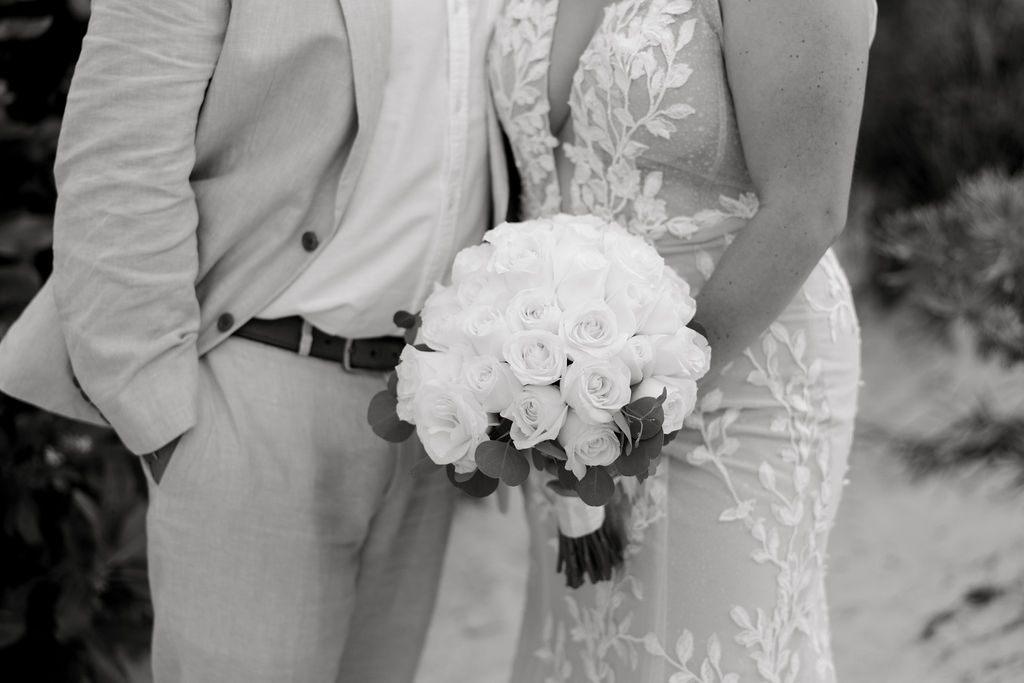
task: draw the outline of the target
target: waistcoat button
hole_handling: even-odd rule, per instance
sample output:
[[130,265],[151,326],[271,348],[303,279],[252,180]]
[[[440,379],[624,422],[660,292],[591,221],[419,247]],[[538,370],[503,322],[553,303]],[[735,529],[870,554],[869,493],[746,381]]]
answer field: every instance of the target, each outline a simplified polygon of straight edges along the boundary
[[217,327],[220,332],[228,332],[234,325],[234,317],[229,313],[224,313],[218,317]]
[[319,239],[315,232],[307,231],[302,234],[301,241],[303,248],[308,252],[312,252],[316,250],[319,244]]

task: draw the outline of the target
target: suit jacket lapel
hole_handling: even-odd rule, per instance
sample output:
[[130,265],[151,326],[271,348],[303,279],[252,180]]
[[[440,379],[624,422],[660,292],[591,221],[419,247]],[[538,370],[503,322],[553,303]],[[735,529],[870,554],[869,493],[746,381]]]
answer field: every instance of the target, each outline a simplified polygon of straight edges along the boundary
[[340,180],[336,200],[335,224],[339,223],[352,191],[361,172],[378,123],[389,65],[391,32],[390,15],[390,0],[339,0],[349,41],[358,126],[357,134]]

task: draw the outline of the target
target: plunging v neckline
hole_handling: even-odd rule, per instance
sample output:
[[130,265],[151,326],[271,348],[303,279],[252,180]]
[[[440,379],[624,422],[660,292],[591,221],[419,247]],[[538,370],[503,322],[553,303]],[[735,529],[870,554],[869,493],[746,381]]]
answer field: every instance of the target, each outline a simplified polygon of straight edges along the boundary
[[564,205],[565,196],[569,196],[563,189],[559,169],[559,155],[565,156],[564,147],[572,142],[563,140],[562,135],[571,124],[573,115],[573,106],[572,97],[575,83],[583,67],[582,62],[603,27],[608,10],[623,0],[610,0],[600,10],[599,16],[591,33],[575,61],[575,67],[568,79],[569,85],[567,92],[565,117],[556,130],[551,119],[552,107],[551,80],[554,46],[561,18],[562,0],[543,0],[553,4],[555,8],[555,20],[547,40],[542,87],[538,89],[547,109],[545,120],[546,130],[554,142],[554,146],[549,149],[553,171],[550,181],[553,185],[559,211],[568,210]]
[[560,14],[563,7],[563,0],[548,0],[555,5],[555,21],[548,41],[545,64],[543,94],[548,108],[547,125],[548,131],[562,146],[561,134],[572,119],[572,94],[575,81],[582,67],[582,60],[592,45],[603,24],[608,7],[614,5],[617,0],[606,3],[598,12],[592,30],[582,43],[582,48],[576,57],[572,71],[568,74],[565,104],[566,109],[563,117],[557,128],[551,116],[555,99],[551,90],[552,78],[552,69],[555,63],[554,56],[556,42],[559,34],[559,27],[565,18]]

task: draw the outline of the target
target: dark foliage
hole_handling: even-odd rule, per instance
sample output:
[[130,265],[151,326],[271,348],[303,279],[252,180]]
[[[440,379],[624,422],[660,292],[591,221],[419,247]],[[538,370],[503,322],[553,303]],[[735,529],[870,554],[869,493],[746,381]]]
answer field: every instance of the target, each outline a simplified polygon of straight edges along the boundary
[[948,201],[894,214],[883,223],[879,245],[898,267],[889,277],[889,282],[903,292],[906,305],[921,313],[940,329],[947,329],[952,322],[965,322],[972,331],[982,353],[1013,363],[1024,361],[1024,172],[1011,178],[996,172],[985,172],[958,186]]
[[879,30],[872,52],[858,158],[860,172],[877,188],[880,208],[885,211],[941,201],[952,191],[959,179],[988,168],[1013,173],[1024,167],[1024,39],[1024,0],[883,0],[880,4]]
[[980,405],[974,410],[932,438],[908,441],[900,445],[900,451],[913,472],[922,475],[956,471],[973,467],[1009,467],[1015,471],[1015,482],[1018,487],[1024,487],[1024,416],[996,416],[984,405]]
[[52,416],[8,398],[0,396],[0,557],[0,667],[5,680],[118,683],[126,680],[122,663],[139,657],[147,650],[152,620],[146,565],[144,525],[146,487],[137,463],[108,430],[85,426]]
[[[58,418],[0,394],[0,679],[14,683],[121,683],[127,680],[124,663],[145,655],[153,623],[146,568],[144,521],[147,494],[138,463],[109,431]],[[0,179],[0,336],[50,273],[52,213],[55,197],[52,175],[54,152],[71,71],[78,54],[89,4],[80,0],[0,0]]]

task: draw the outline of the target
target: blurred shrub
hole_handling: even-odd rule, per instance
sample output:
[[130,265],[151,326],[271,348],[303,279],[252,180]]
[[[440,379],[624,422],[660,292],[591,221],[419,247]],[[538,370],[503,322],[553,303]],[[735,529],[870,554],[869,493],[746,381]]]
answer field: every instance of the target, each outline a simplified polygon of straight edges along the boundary
[[860,174],[876,188],[878,208],[884,211],[945,200],[959,179],[989,168],[1014,173],[1024,166],[1024,0],[880,0],[879,31],[872,50],[858,158]]
[[955,321],[964,321],[974,334],[980,351],[987,355],[994,355],[1009,363],[1024,362],[1024,172],[1011,177],[1001,172],[983,172],[958,186],[948,200],[928,206],[894,213],[882,224],[880,247],[899,266],[888,279],[905,294],[905,303],[942,328]]
[[925,475],[955,471],[965,468],[999,468],[1013,474],[1015,486],[1024,490],[1024,417],[993,413],[986,404],[980,403],[969,412],[935,435],[921,439],[897,440],[897,448],[912,472],[918,475]]
[[126,683],[126,664],[141,657],[148,649],[152,618],[146,569],[144,522],[145,512],[145,484],[136,460],[127,456],[111,432],[66,421],[4,397],[0,402],[0,524],[0,671],[9,683],[47,682]]
[[88,3],[64,0],[0,0],[0,160],[0,212],[16,208],[38,213],[52,213],[55,196],[52,175],[53,157],[72,70],[80,51],[88,10]]
[[[128,680],[127,665],[147,652],[153,622],[146,568],[144,519],[147,491],[137,462],[109,431],[58,418],[0,394],[0,679],[14,683],[123,683]],[[0,173],[0,336],[25,306],[51,271],[52,208],[56,197],[52,176],[53,158],[71,72],[78,55],[89,5],[83,0],[0,0]]]

